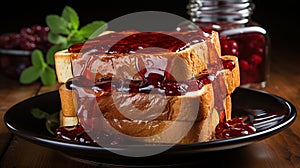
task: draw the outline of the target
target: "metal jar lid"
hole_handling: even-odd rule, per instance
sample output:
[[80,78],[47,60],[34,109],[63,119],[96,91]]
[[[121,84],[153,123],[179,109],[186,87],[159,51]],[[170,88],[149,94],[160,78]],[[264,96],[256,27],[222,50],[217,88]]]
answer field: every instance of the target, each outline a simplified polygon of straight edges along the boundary
[[244,23],[248,21],[248,17],[252,14],[254,7],[254,5],[251,0],[190,0],[188,6],[187,4],[188,13],[190,16],[192,21],[197,22],[233,22]]

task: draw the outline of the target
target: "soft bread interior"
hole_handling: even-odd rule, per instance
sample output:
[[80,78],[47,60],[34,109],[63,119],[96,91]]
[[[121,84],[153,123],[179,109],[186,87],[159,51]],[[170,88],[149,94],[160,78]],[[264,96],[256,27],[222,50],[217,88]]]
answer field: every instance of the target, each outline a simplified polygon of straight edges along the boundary
[[[217,57],[210,56],[216,54],[212,52],[217,52],[217,56],[221,54],[218,33],[214,31],[211,35],[212,49],[209,49],[210,42],[204,42],[206,41],[197,43],[182,51],[178,52],[164,52],[153,55],[154,54],[140,54],[140,53],[117,56],[111,59],[111,61],[106,60],[112,56],[104,54],[98,56],[103,57],[104,61],[100,58],[96,61],[91,64],[91,73],[99,75],[107,76],[111,75],[117,78],[122,78],[126,79],[135,80],[141,79],[141,77],[137,75],[136,65],[137,59],[146,61],[164,61],[163,65],[164,64],[169,64],[168,73],[172,74],[177,81],[184,81],[193,77],[198,74],[202,73],[206,69],[208,64],[212,62],[216,62]],[[81,67],[86,60],[86,58],[82,58],[82,54],[78,53],[71,53],[66,50],[62,50],[55,53],[55,64],[58,81],[60,83],[65,83],[69,79],[77,75],[81,71]]]
[[[178,143],[188,143],[206,141],[210,140],[213,136],[215,128],[219,121],[219,115],[214,106],[214,98],[212,86],[208,84],[198,91],[190,92],[183,96],[160,97],[159,95],[147,95],[143,93],[126,93],[110,94],[101,98],[97,102],[100,109],[106,119],[105,122],[113,127],[105,127],[103,124],[103,129],[109,129],[113,128],[122,132],[128,135],[139,137],[145,137],[138,139],[147,142],[174,142],[177,133],[191,126],[191,128]],[[70,126],[78,124],[78,109],[82,106],[89,107],[89,102],[82,102],[78,103],[78,94],[76,90],[71,90],[67,89],[65,84],[67,80],[74,77],[72,66],[72,58],[80,58],[81,56],[75,53],[69,53],[66,49],[55,53],[55,63],[58,82],[62,84],[59,89],[62,108],[60,115],[61,126]],[[205,67],[209,59],[210,55],[207,50],[207,46],[203,44],[198,44],[182,52],[178,56],[184,58],[186,64],[183,68],[182,74],[179,78],[185,79],[198,72],[194,69],[201,69],[199,72],[208,67]],[[221,70],[220,74],[224,80],[227,92],[223,104],[227,120],[231,118],[231,94],[240,83],[240,75],[237,56],[224,55],[221,59],[234,61],[235,66],[232,70],[226,69]],[[212,38],[213,44],[219,56],[221,54],[220,45],[217,33],[213,33]],[[154,104],[154,101],[162,103],[164,100],[167,108],[162,110],[163,112],[156,114],[157,107],[150,107]],[[134,115],[133,111],[131,110],[133,106],[137,108],[149,108],[148,111],[144,109],[146,113],[139,116]],[[149,114],[156,117],[150,119],[146,122],[141,122],[138,117],[142,118]],[[180,74],[178,66],[174,69],[174,74]],[[169,127],[168,135],[161,133]],[[192,108],[198,103],[200,106],[196,109]],[[174,62],[173,64],[177,64],[181,66],[182,62]],[[194,58],[200,55],[201,59]],[[135,101],[135,106],[131,103]],[[121,105],[120,108],[115,105]]]

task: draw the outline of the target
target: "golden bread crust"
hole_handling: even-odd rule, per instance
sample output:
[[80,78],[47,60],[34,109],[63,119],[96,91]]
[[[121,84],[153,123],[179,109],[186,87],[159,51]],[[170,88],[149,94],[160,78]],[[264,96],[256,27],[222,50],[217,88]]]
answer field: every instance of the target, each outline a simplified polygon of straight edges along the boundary
[[[189,92],[185,95],[181,96],[164,96],[157,94],[114,92],[105,94],[99,97],[95,103],[106,120],[104,121],[112,127],[103,126],[103,128],[108,130],[113,128],[125,134],[136,137],[145,142],[152,142],[175,143],[178,132],[184,132],[183,138],[179,139],[179,143],[190,143],[208,141],[212,139],[214,135],[214,130],[219,122],[219,113],[216,109],[214,90],[212,84],[205,84],[203,88],[197,91]],[[207,64],[219,61],[221,57],[221,49],[217,31],[211,34],[211,43],[198,43],[180,52],[174,53],[161,53],[155,56],[145,54],[141,55],[137,54],[131,54],[113,58],[113,64],[109,61],[95,61],[91,71],[105,76],[109,74],[115,77],[129,79],[140,79],[135,68],[136,58],[140,58],[152,60],[154,56],[171,60],[173,66],[170,70],[170,74],[176,74],[175,79],[185,81],[208,69]],[[73,72],[72,62],[80,61],[81,55],[74,53],[69,53],[66,49],[55,53],[55,63],[58,82],[62,84],[59,90],[62,108],[60,115],[61,126],[78,125],[78,109],[86,109],[95,108],[90,102],[84,100],[78,96],[78,90],[68,90],[65,84],[67,80],[74,77],[79,72]],[[231,95],[234,90],[240,85],[240,74],[237,56],[225,55],[221,59],[234,61],[235,66],[232,70],[228,69],[223,69],[219,71],[220,79],[224,81],[226,91],[222,103],[227,120],[231,119],[231,112],[232,108]],[[211,44],[216,50],[207,50]],[[188,133],[183,131],[192,126]],[[163,133],[168,127],[169,129],[167,134]],[[211,55],[216,55],[220,57],[211,57]]]

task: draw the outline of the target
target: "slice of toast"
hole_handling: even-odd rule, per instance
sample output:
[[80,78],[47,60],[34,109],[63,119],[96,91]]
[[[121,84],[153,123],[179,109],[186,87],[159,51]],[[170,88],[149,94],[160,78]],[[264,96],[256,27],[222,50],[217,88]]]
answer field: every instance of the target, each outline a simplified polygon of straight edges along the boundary
[[[179,143],[188,143],[206,141],[210,140],[214,134],[214,130],[220,119],[220,112],[216,108],[216,99],[219,99],[215,83],[205,84],[199,91],[194,91],[178,96],[163,96],[156,94],[116,92],[105,94],[105,96],[95,97],[96,102],[94,102],[103,116],[111,127],[107,127],[101,124],[102,129],[114,129],[131,136],[142,137],[142,141],[149,142],[163,142],[170,143],[177,132],[181,132],[188,126],[193,126]],[[107,61],[97,60],[90,64],[91,73],[96,74],[97,78],[110,75],[117,78],[122,78],[132,80],[140,80],[143,78],[137,75],[136,65],[137,59],[152,60],[164,60],[160,58],[165,58],[170,65],[168,70],[173,74],[179,74],[175,76],[176,80],[183,81],[193,78],[197,75],[207,71],[209,65],[215,63],[220,63],[220,60],[232,60],[235,66],[231,69],[219,69],[214,75],[218,76],[216,83],[224,83],[224,93],[220,93],[222,107],[227,119],[231,119],[231,94],[240,83],[239,69],[237,57],[228,55],[220,57],[220,45],[217,32],[213,32],[209,38],[209,42],[206,41],[197,43],[179,52],[169,52],[157,53],[153,55],[144,53],[118,55]],[[59,91],[62,104],[61,117],[61,126],[75,125],[79,122],[85,123],[82,119],[82,108],[86,111],[93,111],[89,108],[96,106],[89,103],[91,102],[82,101],[78,94],[78,90],[73,90],[67,89],[65,83],[70,79],[76,76],[80,75],[78,69],[74,72],[74,66],[77,67],[86,60],[82,59],[82,53],[70,52],[63,50],[55,53],[55,63],[58,80],[62,84]],[[161,134],[166,128],[170,130],[168,134]],[[214,50],[209,50],[212,43]],[[83,115],[89,115],[93,118],[93,113]],[[142,111],[139,114],[135,114],[136,111]],[[85,125],[92,124],[86,121]]]
[[[98,78],[101,78],[103,76],[112,76],[116,78],[120,78],[132,80],[139,80],[142,78],[136,73],[140,73],[137,70],[136,65],[138,61],[150,62],[154,62],[157,66],[162,66],[162,64],[169,64],[167,68],[168,73],[172,74],[177,81],[183,81],[191,78],[201,73],[208,68],[208,64],[214,62],[218,62],[218,57],[211,57],[212,53],[209,53],[216,51],[219,56],[221,52],[219,40],[217,32],[213,32],[210,37],[210,39],[213,43],[214,50],[209,48],[208,43],[204,42],[200,42],[190,46],[189,48],[178,52],[170,52],[148,53],[122,54],[114,54],[113,59],[111,54],[99,54],[97,61],[93,62],[90,68],[92,73],[99,75]],[[57,77],[59,83],[65,83],[69,79],[75,76],[78,76],[82,70],[83,64],[87,64],[87,59],[82,57],[82,53],[73,52],[73,53],[66,50],[62,50],[55,53],[55,62]],[[153,68],[162,69],[167,67],[155,67]],[[127,34],[129,35],[134,32],[129,31]]]

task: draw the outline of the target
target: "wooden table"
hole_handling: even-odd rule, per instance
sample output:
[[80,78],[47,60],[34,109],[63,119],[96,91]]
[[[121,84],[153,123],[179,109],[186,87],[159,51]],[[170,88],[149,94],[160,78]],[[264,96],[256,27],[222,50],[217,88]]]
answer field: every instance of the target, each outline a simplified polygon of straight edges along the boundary
[[[281,168],[296,167],[300,167],[300,119],[298,116],[294,123],[288,128],[270,137],[242,148],[220,152],[206,161],[199,163],[199,165],[213,165],[219,167],[247,167],[251,168],[272,167]],[[1,163],[0,167],[14,167],[18,168],[23,167],[70,167],[74,168],[85,167],[96,167],[96,165],[84,163],[64,156],[58,151],[29,142],[13,135],[6,127],[2,119],[0,121],[0,143]],[[271,67],[270,80],[267,87],[264,90],[284,98],[288,100],[295,105],[296,109],[300,109],[300,78],[299,57],[285,56],[285,60],[278,56],[282,53],[276,53],[277,57],[271,57]],[[26,86],[20,85],[17,81],[9,79],[1,74],[0,79],[0,111],[1,119],[9,108],[18,102],[39,94],[55,90],[57,89],[58,85],[48,87],[42,86],[38,83]]]

